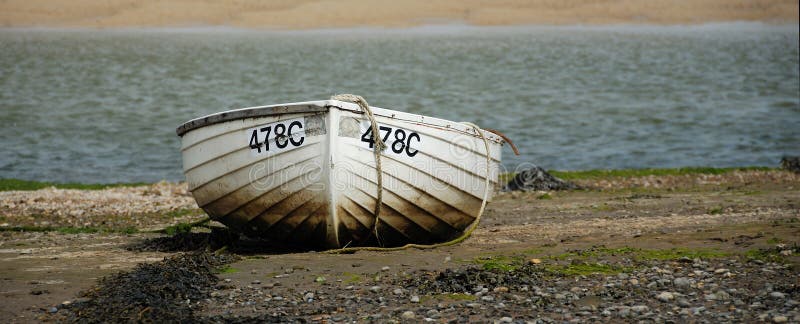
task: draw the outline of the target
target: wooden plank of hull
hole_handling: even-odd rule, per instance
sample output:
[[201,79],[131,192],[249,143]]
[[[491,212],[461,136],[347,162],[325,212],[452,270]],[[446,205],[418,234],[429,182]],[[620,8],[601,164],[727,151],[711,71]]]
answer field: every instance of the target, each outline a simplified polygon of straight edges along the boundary
[[[250,190],[267,190],[280,185],[297,174],[320,168],[324,160],[320,154],[320,145],[318,141],[306,146],[286,152],[269,159],[236,163],[213,163],[187,173],[187,178],[191,177],[195,182],[192,190],[198,203],[201,207],[206,205],[238,190],[248,190],[248,185]],[[224,170],[229,172],[220,171],[212,174],[213,170]]]
[[[379,108],[378,124],[400,128],[418,133],[425,141],[419,141],[413,159],[384,152],[382,158],[383,184],[383,204],[376,236],[373,232],[377,187],[377,178],[373,153],[359,138],[360,131],[353,132],[353,123],[360,123],[363,118],[344,103],[326,102],[327,112],[320,109],[320,104],[312,104],[308,114],[294,108],[291,115],[275,115],[268,113],[261,117],[225,121],[202,127],[197,123],[183,137],[184,170],[192,193],[198,203],[211,217],[247,234],[281,242],[331,248],[346,246],[371,245],[394,246],[410,243],[432,243],[446,241],[458,236],[473,222],[480,208],[485,188],[486,160],[482,139],[470,133],[469,128],[459,124],[435,119],[429,124],[417,115],[398,113],[399,119]],[[307,133],[302,146],[264,157],[257,158],[251,154],[243,135],[249,128],[299,117],[314,116],[320,131]],[[492,159],[489,176],[495,186],[500,156],[499,139],[492,137],[490,155]],[[344,132],[339,128],[342,121],[349,124],[350,132]]]

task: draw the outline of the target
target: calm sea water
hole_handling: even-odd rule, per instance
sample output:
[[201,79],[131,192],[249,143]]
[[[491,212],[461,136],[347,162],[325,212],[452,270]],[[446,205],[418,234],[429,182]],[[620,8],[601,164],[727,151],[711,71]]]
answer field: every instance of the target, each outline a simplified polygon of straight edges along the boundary
[[300,32],[267,32],[218,29],[98,31],[0,30],[0,178],[101,183],[182,179],[179,140],[173,129],[188,119],[232,108],[329,98],[334,93],[363,94],[372,105],[455,120],[464,120],[504,131],[523,152],[518,158],[509,150],[504,153],[504,166],[510,170],[527,161],[552,169],[586,169],[699,166],[775,166],[783,154],[800,154],[800,95],[797,26],[769,26],[754,24],[726,24],[689,27],[543,27],[503,28],[441,27],[404,30],[351,30]]

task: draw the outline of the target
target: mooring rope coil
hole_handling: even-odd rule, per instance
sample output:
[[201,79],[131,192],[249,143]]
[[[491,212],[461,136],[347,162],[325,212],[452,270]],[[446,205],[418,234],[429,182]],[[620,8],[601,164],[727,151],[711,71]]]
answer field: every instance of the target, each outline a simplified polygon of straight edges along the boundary
[[[358,251],[396,251],[410,248],[423,249],[429,249],[457,244],[470,237],[479,224],[489,197],[491,184],[490,179],[490,171],[491,159],[489,142],[483,130],[478,126],[469,122],[462,122],[462,124],[472,127],[481,138],[485,147],[486,165],[485,184],[483,197],[481,206],[475,219],[461,236],[446,242],[434,244],[416,244],[412,243],[397,247],[388,248],[386,247],[347,247],[325,251],[325,253],[333,254],[350,253]],[[373,225],[373,230],[377,240],[377,227],[382,200],[382,170],[380,160],[380,155],[385,145],[378,135],[378,126],[373,114],[365,99],[360,96],[350,94],[332,95],[331,100],[351,102],[358,104],[367,116],[370,121],[372,130],[372,137],[376,144],[373,150],[376,162],[377,178],[377,205],[375,209],[375,221]]]

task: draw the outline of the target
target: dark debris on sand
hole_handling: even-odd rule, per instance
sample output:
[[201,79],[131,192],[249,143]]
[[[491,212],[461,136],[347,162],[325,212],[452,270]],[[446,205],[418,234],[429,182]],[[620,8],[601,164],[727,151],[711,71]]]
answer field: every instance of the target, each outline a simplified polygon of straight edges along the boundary
[[130,251],[143,252],[185,252],[209,250],[216,250],[234,244],[239,238],[238,234],[225,230],[212,230],[212,233],[203,233],[187,232],[177,233],[171,236],[166,236],[151,238],[127,246],[126,249]]
[[800,173],[800,156],[784,156],[781,160],[781,168],[790,171],[797,173]]
[[428,275],[417,275],[405,282],[404,286],[409,287],[415,287],[419,292],[424,294],[437,293],[470,293],[475,291],[479,291],[483,288],[494,289],[498,287],[511,287],[534,286],[540,283],[545,275],[539,267],[524,265],[513,271],[508,271],[500,269],[486,269],[475,267],[469,267],[457,269],[448,269]]
[[133,270],[116,274],[102,279],[96,287],[84,293],[83,298],[64,307],[64,312],[60,312],[65,322],[95,323],[116,322],[192,322],[197,320],[192,306],[198,301],[208,297],[208,292],[217,282],[216,269],[237,259],[229,255],[215,255],[207,253],[194,253],[175,256],[156,263],[143,263],[136,266]]
[[504,188],[504,191],[539,191],[562,190],[568,190],[581,189],[578,185],[558,178],[550,174],[542,168],[537,166],[531,168],[518,173],[516,175],[512,180],[508,182]]

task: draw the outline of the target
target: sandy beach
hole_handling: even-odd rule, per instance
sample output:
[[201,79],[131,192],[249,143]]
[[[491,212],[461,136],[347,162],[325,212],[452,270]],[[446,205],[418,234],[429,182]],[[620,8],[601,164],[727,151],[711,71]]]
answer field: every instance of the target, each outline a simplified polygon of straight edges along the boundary
[[798,22],[798,2],[790,0],[678,0],[671,1],[601,0],[527,1],[448,0],[434,1],[415,0],[405,1],[330,0],[272,1],[245,0],[224,2],[203,0],[160,1],[150,0],[79,0],[66,2],[43,0],[7,0],[0,3],[0,27],[74,27],[97,28],[225,26],[243,28],[290,29],[344,28],[355,27],[405,27],[442,24],[465,24],[482,26],[531,25],[579,25],[646,24],[665,25],[741,21],[753,21],[781,24]]
[[[167,183],[89,190],[51,188],[0,192],[0,322],[60,321],[70,322],[144,320],[213,323],[267,322],[298,323],[403,322],[499,322],[504,323],[609,322],[795,322],[800,320],[800,292],[797,288],[800,174],[779,170],[732,170],[725,172],[627,176],[588,176],[572,180],[584,190],[501,193],[489,204],[481,224],[471,238],[461,244],[430,250],[407,250],[389,253],[364,251],[341,255],[289,249],[230,234],[218,223],[170,234],[153,233],[153,229],[190,223],[206,216],[189,199],[185,183]],[[228,251],[214,256],[210,251]]]

